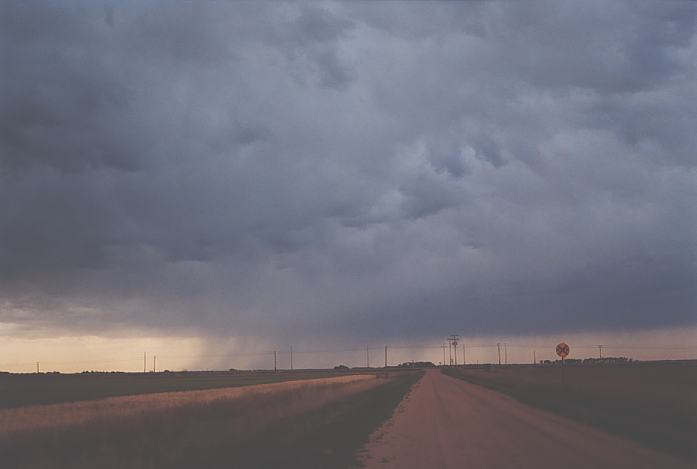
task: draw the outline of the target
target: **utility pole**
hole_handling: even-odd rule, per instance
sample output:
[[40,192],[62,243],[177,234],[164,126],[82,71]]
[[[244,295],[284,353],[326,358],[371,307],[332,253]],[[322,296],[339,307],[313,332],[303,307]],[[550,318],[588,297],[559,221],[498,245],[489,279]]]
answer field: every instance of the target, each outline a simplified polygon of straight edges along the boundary
[[603,356],[602,355],[602,350],[604,346],[605,345],[598,345],[599,353],[599,357],[602,361]]
[[277,351],[275,351],[273,352],[274,358],[274,373],[278,372],[277,371]]
[[387,368],[388,360],[388,346],[386,346],[385,345],[384,350],[385,368]]
[[156,371],[156,355],[154,355],[153,358],[153,373],[157,372]]
[[40,366],[38,360],[36,363],[36,373],[39,374],[40,372]]
[[370,368],[370,362],[369,351],[369,347],[370,346],[366,345],[366,368]]
[[504,355],[505,359],[504,362],[507,366],[508,363],[507,358],[507,343],[504,343]]
[[291,344],[290,349],[290,368],[292,372],[294,368],[293,363],[293,347]]
[[448,339],[447,339],[452,346],[453,352],[454,361],[454,365],[457,366],[457,347],[460,336],[456,334],[449,336]]
[[453,362],[452,355],[452,344],[449,340],[448,342],[449,346],[449,366],[452,366]]
[[441,346],[443,353],[443,358],[442,365],[445,366],[446,364],[446,358],[445,351],[446,345],[445,343],[441,345]]
[[500,343],[497,343],[498,357],[498,364],[501,365],[501,354]]
[[146,352],[144,352],[143,357],[143,373],[146,373]]

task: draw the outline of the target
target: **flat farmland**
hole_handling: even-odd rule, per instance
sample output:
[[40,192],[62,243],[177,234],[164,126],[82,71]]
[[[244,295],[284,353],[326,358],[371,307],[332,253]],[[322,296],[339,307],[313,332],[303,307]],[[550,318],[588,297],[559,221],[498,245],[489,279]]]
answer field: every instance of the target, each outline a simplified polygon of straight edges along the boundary
[[378,425],[389,417],[406,392],[421,375],[417,372],[361,374],[331,373],[334,377],[317,377],[254,385],[190,391],[140,394],[55,404],[8,407],[0,411],[0,451],[3,462],[14,468],[151,467],[323,467],[347,467],[353,463],[354,454]]
[[0,409],[0,461],[12,468],[179,468],[202,467],[337,469],[355,467],[408,469],[473,467],[497,469],[510,467],[587,469],[593,467],[686,469],[695,465],[697,379],[693,362],[667,362],[609,366],[567,367],[564,371],[555,366],[448,367],[439,369],[362,372],[295,373],[295,379],[265,383],[203,389],[134,394],[37,405],[10,406]]
[[528,366],[458,367],[444,370],[448,375],[507,394],[522,402],[578,420],[634,440],[643,445],[693,460],[697,459],[697,361],[680,362],[650,362],[615,365],[567,366],[563,369],[559,366]]
[[346,375],[346,372],[325,371],[268,372],[264,371],[220,372],[179,372],[133,373],[25,374],[0,374],[0,408],[79,401],[119,396],[235,387]]

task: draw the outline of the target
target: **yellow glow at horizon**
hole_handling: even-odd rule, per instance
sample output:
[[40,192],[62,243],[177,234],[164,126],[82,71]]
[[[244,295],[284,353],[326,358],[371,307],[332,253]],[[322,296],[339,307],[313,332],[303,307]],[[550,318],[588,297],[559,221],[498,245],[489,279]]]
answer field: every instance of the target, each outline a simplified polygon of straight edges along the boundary
[[[288,368],[288,347],[271,343],[259,338],[158,337],[134,335],[129,337],[80,336],[34,337],[19,333],[15,327],[0,323],[0,371],[35,373],[37,360],[42,371],[78,372],[86,370],[143,372],[143,352],[147,353],[145,366],[148,371],[153,368],[153,355],[157,355],[157,370],[250,368],[272,368],[273,362],[269,350],[279,350],[278,361],[279,369]],[[686,328],[670,328],[618,333],[584,333],[507,337],[482,336],[472,337],[462,334],[468,363],[496,363],[498,359],[497,343],[506,344],[509,363],[531,363],[534,355],[537,360],[556,359],[554,345],[563,340],[571,346],[570,358],[597,357],[599,352],[594,345],[603,344],[603,356],[625,356],[639,360],[674,359],[697,359],[697,327]],[[341,364],[352,366],[366,366],[365,345],[356,347],[354,352],[331,352],[332,349],[344,350],[348,347],[316,343],[294,343],[296,354],[294,358],[296,368],[326,368]],[[425,341],[389,341],[389,364],[393,365],[411,360],[441,362],[443,355],[439,345],[446,341],[444,337]],[[384,362],[383,343],[371,344],[370,358],[371,366],[382,366]],[[462,347],[458,346],[458,363],[462,363]],[[432,349],[414,345],[434,343]],[[324,350],[316,354],[302,353],[310,350]]]
[[147,370],[151,370],[153,366],[153,356],[161,352],[156,365],[159,370],[170,368],[178,370],[188,368],[197,362],[203,346],[200,339],[185,337],[143,337],[119,338],[92,336],[69,336],[33,338],[0,336],[0,371],[23,372],[35,372],[38,361],[41,371],[81,372],[86,370],[105,371],[142,371],[144,362],[142,353],[146,353],[145,365]]

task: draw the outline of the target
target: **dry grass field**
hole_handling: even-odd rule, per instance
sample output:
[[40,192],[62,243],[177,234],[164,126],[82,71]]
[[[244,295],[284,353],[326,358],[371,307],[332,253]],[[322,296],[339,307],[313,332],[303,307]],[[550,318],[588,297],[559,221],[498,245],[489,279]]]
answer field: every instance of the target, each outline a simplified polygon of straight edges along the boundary
[[238,467],[242,468],[287,467],[345,467],[351,463],[355,451],[366,440],[372,429],[388,417],[419,374],[415,373],[395,373],[388,377],[353,375],[234,388],[120,397],[91,401],[6,409],[0,413],[0,452],[3,462],[14,468],[45,468]]
[[644,445],[694,460],[697,456],[697,361],[680,362],[649,362],[620,365],[566,366],[563,371],[560,366],[533,366],[461,367],[444,370],[447,374],[506,393],[521,401],[571,417],[633,439]]
[[282,393],[290,393],[300,390],[311,391],[319,397],[315,400],[320,403],[328,388],[332,391],[331,395],[336,396],[370,388],[380,383],[374,375],[348,375],[333,377],[286,381],[275,383],[203,390],[142,394],[66,403],[28,406],[0,409],[0,435],[6,435],[23,431],[64,427],[87,423],[97,420],[122,419],[145,413],[165,411],[186,406],[200,406],[231,399],[238,399],[248,396],[261,397],[265,395],[276,395]]
[[30,405],[80,401],[117,396],[236,387],[287,381],[337,376],[336,372],[324,370],[312,371],[283,371],[276,373],[267,371],[205,372],[114,373],[42,374],[0,374],[0,408],[15,407]]

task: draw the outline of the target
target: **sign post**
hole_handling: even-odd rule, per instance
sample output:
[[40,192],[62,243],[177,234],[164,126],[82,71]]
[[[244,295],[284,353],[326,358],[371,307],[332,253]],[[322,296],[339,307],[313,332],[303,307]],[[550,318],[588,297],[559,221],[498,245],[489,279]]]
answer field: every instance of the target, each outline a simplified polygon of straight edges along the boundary
[[564,365],[564,361],[565,357],[569,355],[570,350],[569,345],[563,342],[560,342],[556,347],[556,353],[560,358],[561,356],[562,364],[562,384],[565,384]]

